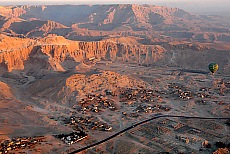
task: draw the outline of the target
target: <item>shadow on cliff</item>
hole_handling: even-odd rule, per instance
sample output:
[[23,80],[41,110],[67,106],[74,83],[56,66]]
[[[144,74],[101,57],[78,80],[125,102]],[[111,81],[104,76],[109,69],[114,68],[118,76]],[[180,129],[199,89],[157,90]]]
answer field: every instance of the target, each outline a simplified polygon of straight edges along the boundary
[[32,76],[41,76],[47,74],[50,67],[51,67],[48,61],[49,60],[49,56],[48,56],[42,52],[41,51],[41,47],[39,46],[34,46],[30,53],[29,52],[28,59],[24,61],[24,69],[23,71]]

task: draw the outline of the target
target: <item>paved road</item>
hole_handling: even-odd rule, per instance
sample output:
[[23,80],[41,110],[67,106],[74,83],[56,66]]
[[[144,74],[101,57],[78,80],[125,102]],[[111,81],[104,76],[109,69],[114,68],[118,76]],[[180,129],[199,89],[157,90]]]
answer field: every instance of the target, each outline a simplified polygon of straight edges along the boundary
[[120,135],[127,131],[136,127],[143,124],[153,120],[156,119],[164,117],[177,118],[181,118],[194,119],[198,119],[215,120],[225,120],[230,119],[230,116],[229,118],[225,118],[219,117],[220,118],[206,117],[200,117],[184,116],[170,115],[166,115],[156,114],[154,117],[150,118],[135,124],[116,133],[112,135],[107,138],[100,141],[91,145],[87,146],[77,150],[70,153],[68,154],[74,154],[88,149],[103,143],[110,140],[110,139],[115,138],[115,137]]

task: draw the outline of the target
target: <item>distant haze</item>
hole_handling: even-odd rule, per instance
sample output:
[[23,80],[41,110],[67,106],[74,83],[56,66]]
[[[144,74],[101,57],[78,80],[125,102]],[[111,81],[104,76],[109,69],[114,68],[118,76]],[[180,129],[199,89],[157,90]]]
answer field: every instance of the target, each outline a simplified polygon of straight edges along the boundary
[[65,0],[35,0],[31,1],[27,0],[0,0],[0,5],[50,5],[75,4],[77,5],[82,4],[145,4],[160,5],[172,7],[177,7],[185,10],[186,11],[197,14],[214,15],[230,15],[230,0]]

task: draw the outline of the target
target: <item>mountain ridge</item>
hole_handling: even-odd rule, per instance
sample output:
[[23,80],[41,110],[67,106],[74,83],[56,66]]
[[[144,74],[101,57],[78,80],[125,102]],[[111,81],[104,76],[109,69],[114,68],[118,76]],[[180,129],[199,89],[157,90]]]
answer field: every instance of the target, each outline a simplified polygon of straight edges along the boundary
[[[105,39],[101,41],[88,42],[67,40],[61,36],[50,36],[40,39],[35,40],[31,39],[23,38],[22,39],[14,38],[14,42],[11,37],[1,35],[2,37],[0,45],[3,50],[0,53],[0,62],[2,73],[7,71],[11,72],[15,70],[20,70],[29,71],[35,66],[40,69],[34,72],[38,74],[40,70],[63,72],[73,70],[80,63],[91,63],[91,59],[100,61],[101,60],[107,60],[112,62],[131,63],[148,66],[149,65],[166,65],[187,66],[185,63],[194,59],[189,60],[189,55],[199,58],[201,53],[208,61],[213,60],[218,62],[222,68],[222,70],[226,73],[228,67],[227,62],[228,64],[227,58],[230,53],[227,51],[214,50],[198,44],[183,44],[177,42],[171,43],[166,46],[154,45],[144,45],[138,42],[135,38],[128,40],[129,38],[112,39],[112,38]],[[192,66],[198,68],[198,67],[203,68],[205,61]],[[8,40],[11,39],[11,44],[16,48],[8,48]],[[174,52],[180,53],[175,58]],[[211,54],[204,55],[207,53],[213,53]],[[211,56],[216,54],[216,57]]]
[[[59,5],[37,6],[14,6],[3,7],[0,11],[1,18],[0,23],[0,29],[2,33],[12,36],[31,37],[29,38],[47,36],[50,34],[54,34],[63,36],[68,39],[79,40],[101,40],[109,35],[136,36],[141,36],[144,32],[148,37],[159,38],[163,35],[167,38],[174,39],[176,38],[191,41],[195,41],[197,40],[206,42],[223,41],[230,42],[230,24],[227,19],[227,17],[223,18],[216,16],[200,16],[191,14],[179,8],[171,8],[163,6],[127,4],[121,4],[119,5]],[[199,38],[203,32],[212,37],[209,37]],[[23,29],[27,26],[27,30]],[[213,37],[213,32],[216,37]]]
[[[43,63],[37,67],[58,71],[67,71],[76,66],[75,62],[78,63],[93,57],[106,60],[133,63],[137,63],[141,65],[151,65],[160,62],[165,64],[164,60],[169,61],[170,65],[175,63],[178,65],[185,62],[171,60],[172,51],[178,50],[178,52],[186,50],[199,51],[205,51],[212,50],[216,51],[220,50],[228,52],[230,49],[228,42],[230,42],[230,29],[228,26],[230,22],[218,17],[208,16],[199,16],[191,14],[181,9],[162,6],[126,4],[119,5],[68,5],[34,6],[14,6],[3,7],[0,11],[1,18],[0,23],[1,33],[10,37],[1,40],[2,44],[0,62],[5,70],[10,71],[17,70],[21,70],[25,68],[25,63],[30,63],[31,59]],[[5,42],[11,38],[10,44]]]

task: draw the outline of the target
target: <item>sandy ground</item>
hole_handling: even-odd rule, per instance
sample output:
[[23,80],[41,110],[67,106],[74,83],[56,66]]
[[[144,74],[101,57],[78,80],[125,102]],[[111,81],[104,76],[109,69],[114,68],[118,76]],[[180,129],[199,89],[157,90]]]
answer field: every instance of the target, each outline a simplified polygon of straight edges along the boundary
[[[36,76],[26,75],[25,71],[21,75],[28,80],[22,84],[11,78],[7,78],[1,77],[1,84],[0,115],[0,140],[3,141],[12,137],[31,136],[45,136],[45,141],[31,149],[27,148],[23,149],[19,149],[16,153],[20,152],[33,153],[67,153],[77,149],[101,140],[137,122],[148,118],[157,113],[177,115],[209,117],[229,117],[230,97],[230,77],[223,74],[218,74],[212,75],[208,73],[202,73],[183,71],[176,67],[170,67],[164,68],[139,66],[130,64],[106,63],[100,63],[100,65],[95,65],[87,72],[82,72],[79,77],[76,71],[65,74],[47,76],[41,79],[36,79]],[[220,140],[224,142],[229,141],[229,127],[223,121],[211,120],[192,120],[169,118],[167,119],[159,119],[138,127],[108,142],[89,150],[85,153],[98,153],[103,150],[106,153],[119,153],[126,151],[125,153],[154,153],[166,151],[176,153],[179,151],[193,152],[197,153],[201,147],[201,142],[207,140],[212,144]],[[66,125],[63,120],[72,116],[94,116],[101,122],[109,124],[113,129],[109,131],[92,130],[88,128],[84,131],[88,134],[88,138],[76,143],[72,145],[66,145],[61,141],[53,136],[62,133],[68,133],[73,131],[70,125]],[[73,107],[79,106],[79,101],[89,93],[97,95],[102,94],[104,98],[112,101],[117,109],[114,111],[107,108],[101,108],[99,112],[86,111],[84,112]],[[141,93],[139,93],[136,100],[125,100],[120,97],[121,93],[121,89],[125,91],[127,88],[134,89],[151,89],[154,93],[151,97],[152,101],[141,102]],[[148,113],[142,112],[137,112],[138,116],[130,116],[141,103],[150,106],[158,105],[170,107],[170,111],[154,110]],[[185,143],[175,138],[176,135],[187,137],[191,142]],[[109,89],[117,95],[106,95],[104,91]],[[202,153],[209,153],[214,149],[208,149]],[[194,134],[192,130],[199,132]],[[195,141],[192,143],[193,137]]]

